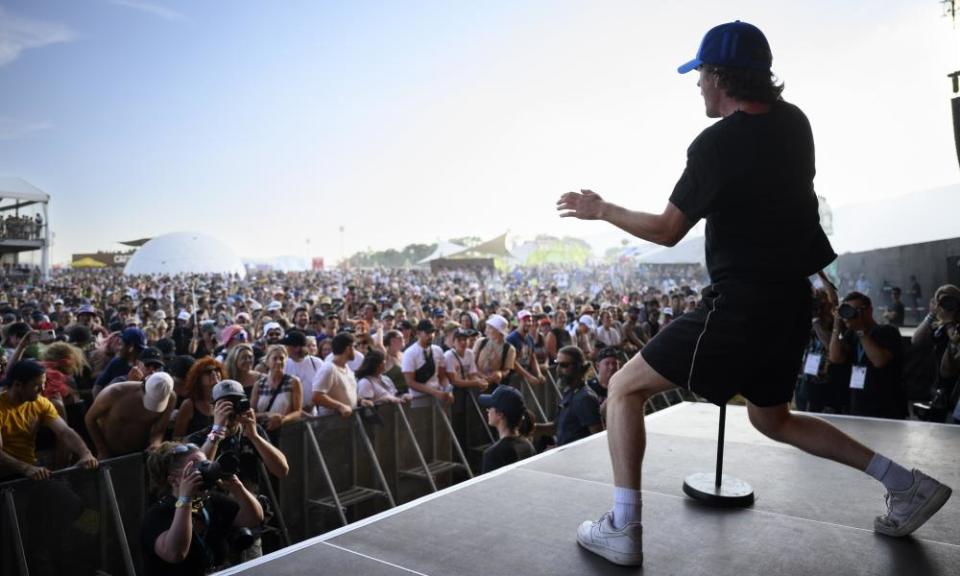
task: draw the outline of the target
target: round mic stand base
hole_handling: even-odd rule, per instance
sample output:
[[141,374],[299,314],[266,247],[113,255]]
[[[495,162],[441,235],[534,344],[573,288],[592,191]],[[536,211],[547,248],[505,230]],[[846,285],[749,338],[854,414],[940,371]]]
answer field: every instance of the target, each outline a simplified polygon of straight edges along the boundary
[[733,477],[723,474],[723,455],[726,412],[726,405],[720,405],[720,411],[716,473],[695,473],[686,478],[683,487],[684,493],[694,499],[710,506],[727,508],[746,507],[751,506],[754,502],[754,493],[752,488],[748,483]]
[[728,508],[747,507],[754,503],[754,493],[752,487],[747,483],[736,478],[723,474],[721,478],[721,484],[717,486],[715,473],[695,473],[686,478],[683,485],[683,491],[690,497],[711,506]]

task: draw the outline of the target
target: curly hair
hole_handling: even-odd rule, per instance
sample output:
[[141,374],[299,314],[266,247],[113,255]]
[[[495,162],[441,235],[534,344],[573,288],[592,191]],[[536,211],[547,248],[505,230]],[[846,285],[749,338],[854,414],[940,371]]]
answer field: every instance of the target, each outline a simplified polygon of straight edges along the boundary
[[763,71],[708,65],[703,65],[706,72],[717,76],[719,86],[723,88],[728,97],[738,101],[755,102],[770,104],[774,103],[781,99],[781,95],[784,88],[784,83],[777,83],[779,79],[769,71]]
[[202,400],[203,396],[202,386],[200,384],[200,379],[203,374],[211,369],[215,369],[219,371],[221,378],[223,377],[223,365],[217,359],[210,357],[205,357],[195,362],[188,372],[184,383],[187,396],[194,401]]
[[86,356],[80,348],[64,342],[56,342],[47,346],[42,353],[42,359],[56,365],[59,370],[64,360],[71,360],[71,365],[70,376],[77,376],[83,373],[84,368],[88,366]]

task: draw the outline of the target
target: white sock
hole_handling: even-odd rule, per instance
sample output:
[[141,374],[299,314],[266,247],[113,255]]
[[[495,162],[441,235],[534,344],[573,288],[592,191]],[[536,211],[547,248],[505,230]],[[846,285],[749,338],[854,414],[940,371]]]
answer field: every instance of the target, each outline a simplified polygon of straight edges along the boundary
[[642,504],[641,491],[627,488],[615,487],[613,516],[612,521],[614,529],[620,530],[627,524],[641,519]]
[[914,477],[912,472],[876,452],[865,471],[866,473],[884,484],[888,491],[902,491],[907,489],[914,483]]

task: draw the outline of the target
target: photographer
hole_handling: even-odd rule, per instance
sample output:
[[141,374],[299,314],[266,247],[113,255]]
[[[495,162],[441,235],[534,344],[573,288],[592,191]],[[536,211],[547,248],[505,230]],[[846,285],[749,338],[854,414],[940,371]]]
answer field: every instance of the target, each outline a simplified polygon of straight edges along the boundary
[[914,405],[925,409],[921,414],[921,418],[929,421],[944,422],[949,414],[954,413],[953,420],[958,421],[954,410],[958,403],[958,393],[960,389],[957,384],[960,373],[960,330],[957,325],[960,320],[960,288],[948,284],[938,288],[930,303],[930,311],[920,324],[911,339],[914,346],[930,351],[936,364],[934,380],[929,403]]
[[874,320],[871,299],[860,292],[849,292],[836,311],[829,349],[829,361],[833,364],[850,366],[851,372],[849,383],[851,415],[901,419],[905,417],[907,405],[906,395],[900,383],[902,359],[899,329],[890,325],[878,325]]
[[214,422],[212,426],[198,431],[187,437],[187,441],[198,445],[209,460],[214,460],[218,454],[233,453],[239,460],[238,476],[246,486],[256,486],[259,480],[257,471],[258,461],[262,461],[270,474],[278,478],[284,478],[289,470],[287,460],[281,451],[270,443],[267,433],[257,424],[255,414],[240,384],[232,380],[222,380],[213,388],[214,414]]
[[[266,431],[257,423],[255,414],[240,384],[232,380],[222,380],[213,389],[214,411],[214,425],[187,437],[188,442],[198,445],[205,456],[211,461],[225,459],[236,465],[235,473],[245,487],[255,495],[261,494],[259,467],[261,461],[269,474],[277,478],[284,478],[290,470],[285,455],[270,442]],[[238,560],[245,561],[262,556],[261,541],[258,534],[252,544],[244,549]]]
[[[147,576],[164,575],[202,575],[224,565],[231,545],[231,539],[237,529],[257,527],[263,521],[263,510],[256,498],[245,488],[235,474],[226,475],[209,461],[195,445],[165,442],[148,456],[147,466],[151,487],[161,498],[147,511],[141,530],[141,544],[144,572]],[[211,491],[214,486],[221,486],[227,494]]]

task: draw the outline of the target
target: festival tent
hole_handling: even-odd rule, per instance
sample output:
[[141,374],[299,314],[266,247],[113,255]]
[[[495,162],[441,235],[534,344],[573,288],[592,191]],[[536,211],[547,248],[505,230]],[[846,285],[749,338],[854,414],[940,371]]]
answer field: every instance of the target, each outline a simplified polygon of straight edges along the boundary
[[433,253],[416,263],[419,265],[424,265],[434,260],[445,258],[453,254],[460,252],[464,250],[464,246],[446,241],[439,241]]
[[91,257],[87,256],[71,262],[70,266],[75,269],[96,268],[103,268],[108,265],[104,263]]
[[177,232],[154,237],[134,253],[124,269],[124,274],[131,275],[219,274],[237,274],[241,277],[245,277],[246,271],[240,259],[231,248],[219,240],[206,234],[191,232]]
[[695,236],[697,237],[688,238],[671,247],[665,247],[648,252],[636,258],[636,263],[649,264],[705,264],[704,236]]

